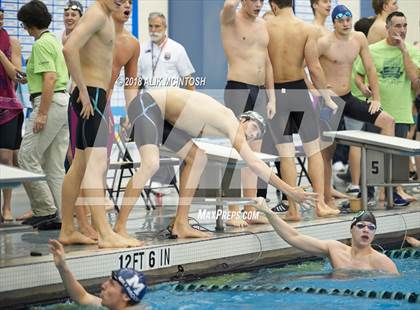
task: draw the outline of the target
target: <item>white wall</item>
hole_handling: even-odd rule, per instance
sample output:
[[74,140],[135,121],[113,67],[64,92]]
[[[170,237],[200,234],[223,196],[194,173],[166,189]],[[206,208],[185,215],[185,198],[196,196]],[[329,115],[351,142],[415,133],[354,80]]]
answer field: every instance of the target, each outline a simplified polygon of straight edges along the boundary
[[399,10],[405,14],[407,18],[408,28],[407,39],[406,37],[407,42],[412,43],[420,40],[420,0],[399,0],[398,2]]
[[151,12],[159,12],[164,14],[168,21],[168,0],[138,0],[138,6],[139,28],[139,41],[141,42],[145,41],[149,39],[148,32],[148,17]]
[[352,13],[353,15],[353,22],[355,22],[359,20],[360,18],[360,1],[372,1],[370,0],[338,0],[338,4],[342,4],[348,7]]

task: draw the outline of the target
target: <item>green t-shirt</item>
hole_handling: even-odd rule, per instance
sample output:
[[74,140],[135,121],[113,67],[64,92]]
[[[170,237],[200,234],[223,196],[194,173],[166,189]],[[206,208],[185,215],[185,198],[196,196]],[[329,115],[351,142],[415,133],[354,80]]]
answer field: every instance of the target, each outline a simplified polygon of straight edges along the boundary
[[[387,44],[385,39],[369,46],[370,51],[377,73],[379,83],[381,103],[383,110],[387,112],[394,117],[396,123],[409,124],[413,124],[412,107],[411,82],[406,73],[402,53],[399,48]],[[416,66],[420,68],[420,51],[408,43],[406,43],[407,50],[411,59]],[[365,70],[361,61],[356,68],[358,73],[365,75]]]
[[29,92],[32,94],[42,92],[43,78],[43,72],[56,72],[57,75],[55,84],[54,91],[65,90],[68,79],[68,72],[63,53],[62,52],[62,45],[51,32],[46,32],[33,44],[31,54],[27,64],[27,76]]
[[352,67],[351,86],[351,91],[352,95],[361,100],[365,102],[366,98],[357,86],[355,81],[355,77],[357,72],[356,69],[359,65],[362,66],[364,66],[359,55],[354,62]]

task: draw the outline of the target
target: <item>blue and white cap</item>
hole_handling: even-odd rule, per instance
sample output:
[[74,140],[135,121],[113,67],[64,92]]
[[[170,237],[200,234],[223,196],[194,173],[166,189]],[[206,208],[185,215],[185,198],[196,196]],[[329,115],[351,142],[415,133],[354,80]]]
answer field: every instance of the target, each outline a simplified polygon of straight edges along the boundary
[[112,272],[112,279],[118,282],[123,288],[126,293],[134,303],[139,303],[144,296],[146,292],[147,286],[145,280],[144,274],[131,268],[125,268],[113,271]]

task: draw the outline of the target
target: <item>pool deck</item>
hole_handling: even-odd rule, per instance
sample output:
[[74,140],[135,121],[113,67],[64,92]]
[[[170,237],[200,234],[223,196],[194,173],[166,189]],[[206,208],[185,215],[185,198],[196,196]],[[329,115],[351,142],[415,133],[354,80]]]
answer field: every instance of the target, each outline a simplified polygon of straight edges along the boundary
[[[223,233],[214,233],[210,239],[168,239],[156,234],[165,228],[176,211],[174,195],[169,195],[164,202],[164,206],[148,212],[143,206],[134,209],[128,224],[129,233],[146,242],[145,247],[124,249],[99,249],[95,246],[66,246],[66,255],[68,264],[78,280],[88,287],[95,287],[110,275],[110,271],[123,267],[130,267],[144,271],[152,283],[183,279],[188,279],[209,274],[232,272],[258,266],[276,265],[297,261],[309,256],[291,247],[274,233],[271,225],[253,225],[246,228],[237,228],[227,227]],[[58,231],[37,231],[28,226],[13,223],[0,225],[0,292],[1,308],[9,309],[25,303],[33,303],[53,299],[65,296],[60,277],[49,253],[47,243],[49,239],[58,237]],[[416,202],[407,207],[386,210],[382,205],[375,208],[378,228],[375,242],[386,248],[399,248],[406,233],[420,237],[420,203]],[[291,224],[301,232],[320,239],[332,239],[348,242],[350,238],[349,222],[355,214],[345,214],[332,218],[324,218],[308,219],[312,214],[306,214],[301,222]],[[197,219],[199,210],[214,211],[214,206],[206,206],[194,205],[189,215]],[[199,221],[203,226],[214,230],[214,220]],[[18,200],[23,199],[24,191],[20,187],[14,191]],[[271,191],[272,205],[276,202],[275,194]],[[112,222],[115,222],[115,214],[110,216]],[[37,256],[30,256],[34,251]]]

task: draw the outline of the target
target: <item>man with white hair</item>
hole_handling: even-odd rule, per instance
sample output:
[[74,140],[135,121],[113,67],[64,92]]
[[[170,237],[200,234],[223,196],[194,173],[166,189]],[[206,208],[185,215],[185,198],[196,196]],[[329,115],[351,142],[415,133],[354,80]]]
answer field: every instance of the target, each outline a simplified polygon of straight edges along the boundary
[[[149,14],[148,20],[150,41],[143,43],[141,49],[139,68],[139,75],[143,80],[144,89],[171,87],[181,87],[190,90],[195,90],[191,77],[195,70],[190,60],[184,47],[180,44],[167,36],[167,21],[165,15],[159,12],[153,12]],[[164,188],[163,184],[167,184],[176,181],[172,179],[175,174],[173,166],[166,166],[159,169],[153,178],[152,188]],[[164,189],[160,191],[164,194]]]

